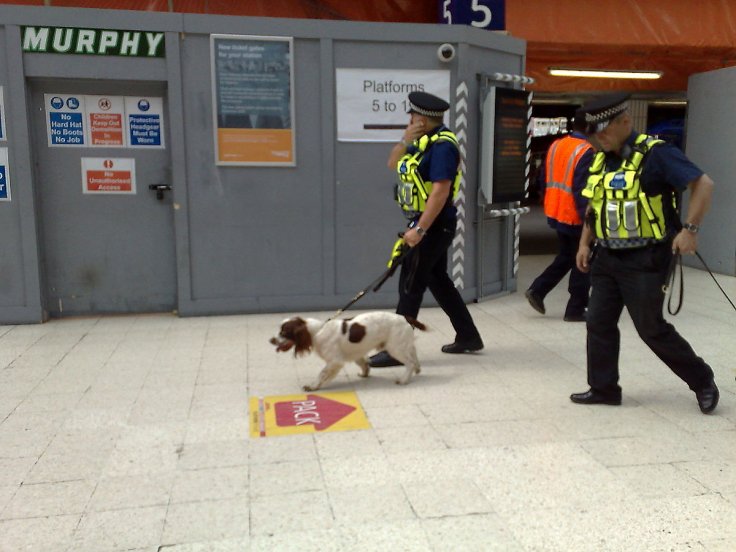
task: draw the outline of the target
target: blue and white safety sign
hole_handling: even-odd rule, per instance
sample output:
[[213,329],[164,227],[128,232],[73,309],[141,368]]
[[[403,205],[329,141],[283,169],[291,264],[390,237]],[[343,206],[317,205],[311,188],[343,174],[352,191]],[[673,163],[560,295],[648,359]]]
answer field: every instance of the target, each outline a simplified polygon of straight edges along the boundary
[[148,97],[125,97],[125,106],[128,147],[153,148],[164,148],[164,129],[163,102],[162,98]]
[[48,146],[74,146],[78,147],[86,145],[84,96],[54,94],[44,94],[47,117]]
[[5,113],[4,106],[4,101],[3,88],[4,87],[0,86],[0,141],[6,141]]
[[10,201],[11,199],[9,170],[8,165],[8,148],[0,148],[0,201]]

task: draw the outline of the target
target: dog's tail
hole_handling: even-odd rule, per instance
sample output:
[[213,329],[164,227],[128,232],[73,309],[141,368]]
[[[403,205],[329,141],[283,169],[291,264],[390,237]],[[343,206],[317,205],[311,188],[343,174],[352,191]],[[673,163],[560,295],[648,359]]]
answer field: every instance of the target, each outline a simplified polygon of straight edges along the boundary
[[426,325],[425,325],[414,318],[409,316],[404,316],[404,317],[409,325],[421,331],[426,331],[427,329]]

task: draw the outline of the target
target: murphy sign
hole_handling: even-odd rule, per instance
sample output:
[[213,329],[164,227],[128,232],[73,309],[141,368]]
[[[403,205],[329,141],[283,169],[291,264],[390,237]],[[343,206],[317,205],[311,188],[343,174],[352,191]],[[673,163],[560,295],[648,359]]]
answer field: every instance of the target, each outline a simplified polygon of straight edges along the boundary
[[151,32],[123,30],[84,29],[80,28],[22,26],[22,48],[24,52],[85,55],[126,56],[133,57],[165,57],[165,52],[164,32]]

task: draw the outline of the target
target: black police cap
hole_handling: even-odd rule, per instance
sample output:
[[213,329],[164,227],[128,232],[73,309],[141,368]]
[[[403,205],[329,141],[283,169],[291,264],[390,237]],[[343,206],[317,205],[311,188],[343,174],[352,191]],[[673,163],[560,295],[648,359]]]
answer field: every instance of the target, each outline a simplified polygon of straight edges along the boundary
[[438,97],[429,93],[421,91],[410,92],[408,96],[410,107],[408,113],[416,113],[432,118],[442,117],[445,111],[449,110],[449,104],[445,101]]
[[618,92],[603,95],[594,98],[585,103],[581,108],[585,114],[586,127],[585,132],[588,134],[594,134],[605,129],[614,118],[628,109],[629,105],[630,93]]

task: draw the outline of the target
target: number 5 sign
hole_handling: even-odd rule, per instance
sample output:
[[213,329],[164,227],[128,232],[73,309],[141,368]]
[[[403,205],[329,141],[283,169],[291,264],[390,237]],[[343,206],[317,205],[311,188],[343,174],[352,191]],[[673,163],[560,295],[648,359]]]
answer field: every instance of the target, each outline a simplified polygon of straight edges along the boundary
[[501,30],[505,29],[505,0],[438,0],[439,8],[440,21],[449,24],[463,24],[490,30]]

